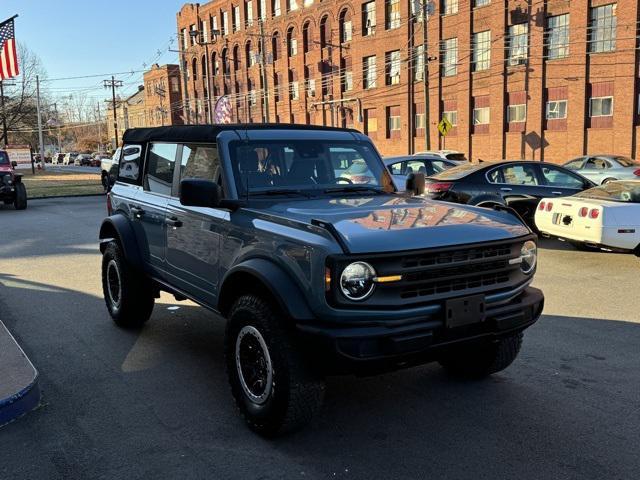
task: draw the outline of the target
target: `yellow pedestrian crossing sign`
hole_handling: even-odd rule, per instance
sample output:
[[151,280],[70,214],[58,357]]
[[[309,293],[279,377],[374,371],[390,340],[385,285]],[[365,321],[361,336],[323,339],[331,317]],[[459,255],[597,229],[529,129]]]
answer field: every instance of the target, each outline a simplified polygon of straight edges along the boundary
[[449,120],[445,117],[444,116],[438,124],[438,129],[442,136],[446,136],[453,126]]

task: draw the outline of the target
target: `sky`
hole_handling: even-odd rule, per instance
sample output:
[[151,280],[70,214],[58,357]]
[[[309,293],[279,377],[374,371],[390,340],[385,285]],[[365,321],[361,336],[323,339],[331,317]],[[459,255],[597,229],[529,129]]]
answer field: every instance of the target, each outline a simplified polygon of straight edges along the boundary
[[[142,82],[142,70],[147,69],[154,63],[177,63],[178,54],[166,50],[177,49],[177,42],[169,43],[176,35],[176,14],[184,2],[170,0],[0,0],[0,22],[16,13],[20,16],[15,20],[17,42],[24,44],[40,57],[49,80],[42,86],[56,97],[73,94],[83,94],[96,102],[110,97],[111,92],[104,89],[102,81],[117,72],[116,78],[124,81],[124,86],[119,93],[123,96],[133,93]],[[91,78],[57,81],[53,79],[91,75],[99,75]],[[119,73],[137,71],[138,73]]]

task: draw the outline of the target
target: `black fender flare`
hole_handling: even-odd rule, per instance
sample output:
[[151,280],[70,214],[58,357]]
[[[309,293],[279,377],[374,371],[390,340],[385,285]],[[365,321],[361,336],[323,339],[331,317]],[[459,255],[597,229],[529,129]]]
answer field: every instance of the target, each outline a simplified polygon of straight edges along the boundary
[[101,225],[99,234],[100,244],[100,250],[103,254],[109,241],[117,240],[123,250],[126,261],[136,269],[143,270],[144,268],[139,248],[133,228],[128,218],[123,213],[116,213],[104,219]]
[[262,258],[253,258],[244,261],[230,269],[223,277],[219,292],[217,310],[226,316],[234,298],[234,291],[238,288],[249,287],[251,278],[255,281],[269,293],[289,319],[296,321],[307,321],[315,318],[307,302],[304,294],[288,273],[272,261]]

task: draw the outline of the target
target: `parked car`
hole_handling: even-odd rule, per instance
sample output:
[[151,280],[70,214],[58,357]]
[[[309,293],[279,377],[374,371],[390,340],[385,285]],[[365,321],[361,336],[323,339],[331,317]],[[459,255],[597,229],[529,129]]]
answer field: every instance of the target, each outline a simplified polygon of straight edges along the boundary
[[565,168],[575,171],[597,184],[605,184],[611,181],[618,180],[636,180],[640,179],[640,163],[625,156],[613,155],[590,155],[576,158],[564,164]]
[[101,182],[103,186],[104,192],[108,191],[115,180],[120,156],[121,154],[121,147],[117,148],[112,157],[108,157],[101,159],[100,167],[101,171]]
[[56,165],[58,164],[62,164],[64,160],[65,154],[63,153],[56,153],[52,158],[52,164]]
[[542,235],[567,240],[579,248],[594,248],[607,250],[612,249],[635,253],[640,257],[640,180],[631,181],[613,181],[590,189],[569,197],[553,198],[543,198],[540,202],[535,214],[535,222]]
[[[454,375],[480,378],[506,368],[516,358],[522,342],[522,331],[539,319],[543,304],[543,293],[531,286],[537,263],[536,236],[511,213],[432,201],[420,196],[420,173],[414,174],[414,195],[398,193],[370,138],[354,130],[293,125],[244,124],[126,129],[117,179],[107,197],[108,214],[99,231],[104,299],[111,317],[119,327],[141,327],[150,317],[161,289],[181,299],[189,298],[226,318],[225,357],[233,398],[250,428],[266,437],[299,428],[309,421],[322,403],[325,375],[353,373],[371,374],[437,360]],[[346,150],[351,163],[362,163],[372,175],[346,183],[334,169]]]
[[410,155],[405,156],[385,157],[383,160],[393,179],[395,184],[399,191],[404,191],[408,176],[413,173],[422,173],[426,176],[434,175],[446,169],[456,166],[457,162],[444,159],[439,156],[431,155]]
[[69,152],[65,154],[63,161],[63,165],[74,165],[75,160],[78,155],[78,153],[73,152]]
[[100,167],[103,160],[109,160],[111,157],[107,155],[103,154],[99,154],[99,155],[92,156],[90,164],[90,166],[95,167]]
[[90,166],[91,164],[92,159],[90,154],[78,154],[74,160],[74,165],[79,166]]
[[27,193],[25,185],[22,182],[22,175],[15,172],[14,168],[17,166],[17,162],[10,162],[8,154],[4,151],[0,150],[0,200],[6,205],[13,204],[16,210],[23,210],[27,208]]
[[434,199],[486,207],[507,206],[513,208],[531,227],[535,226],[534,217],[537,205],[541,198],[552,196],[568,196],[595,186],[593,182],[559,165],[541,162],[525,161],[507,161],[495,163],[487,162],[477,164],[466,164],[449,169],[427,178],[425,189],[427,194]]
[[450,150],[437,150],[433,151],[423,151],[413,154],[417,156],[422,156],[426,155],[439,157],[443,159],[452,161],[458,164],[464,164],[468,163],[468,159],[466,157],[464,153],[456,151]]

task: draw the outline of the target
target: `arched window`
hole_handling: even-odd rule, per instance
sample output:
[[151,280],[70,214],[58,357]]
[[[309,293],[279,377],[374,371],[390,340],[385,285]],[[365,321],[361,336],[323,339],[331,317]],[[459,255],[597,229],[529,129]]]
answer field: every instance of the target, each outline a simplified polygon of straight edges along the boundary
[[[229,67],[227,55],[227,48],[223,49],[221,54],[222,60],[222,72],[225,77],[229,75]],[[225,82],[226,82],[226,78],[225,78]]]
[[279,34],[278,32],[274,32],[272,36],[272,48],[273,62],[277,61],[280,57],[280,39]]
[[205,55],[204,54],[201,58],[201,70],[203,79],[207,79],[206,78],[208,74],[207,64],[207,60]]
[[253,55],[251,41],[248,41],[245,46],[245,51],[246,65],[247,69],[254,65],[254,60],[255,60]]
[[233,51],[233,67],[236,72],[240,70],[241,68],[241,63],[239,45],[235,45]]
[[321,48],[325,48],[331,41],[331,32],[329,22],[329,18],[327,14],[320,20],[320,42]]
[[312,39],[311,35],[312,35],[310,22],[308,21],[304,24],[302,32],[303,40],[303,51],[304,53],[308,53],[312,48]]
[[352,41],[352,25],[351,14],[346,7],[341,12],[339,16],[339,25],[340,43],[346,43]]
[[287,31],[287,55],[290,57],[297,55],[297,40],[295,37],[295,32],[293,27],[290,27]]
[[212,71],[214,76],[218,75],[219,73],[219,68],[217,56],[216,52],[214,52],[213,51],[211,60],[212,64]]
[[192,60],[192,78],[194,81],[197,80],[198,64],[197,60],[198,59],[194,58]]

